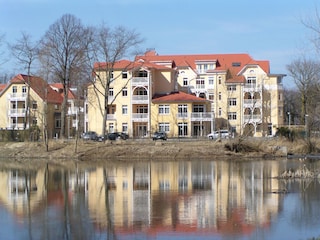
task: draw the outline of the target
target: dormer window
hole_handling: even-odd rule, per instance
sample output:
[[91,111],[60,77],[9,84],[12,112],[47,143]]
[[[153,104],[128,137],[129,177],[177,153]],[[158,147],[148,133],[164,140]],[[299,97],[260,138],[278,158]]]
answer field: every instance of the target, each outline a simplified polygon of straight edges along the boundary
[[241,66],[241,62],[232,62],[232,66],[235,67],[240,67]]

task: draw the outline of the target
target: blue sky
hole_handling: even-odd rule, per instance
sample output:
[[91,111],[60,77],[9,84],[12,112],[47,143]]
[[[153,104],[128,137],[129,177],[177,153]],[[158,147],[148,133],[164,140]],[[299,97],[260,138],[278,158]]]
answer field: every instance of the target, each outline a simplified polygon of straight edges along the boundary
[[[64,14],[69,13],[80,19],[84,25],[93,25],[97,26],[103,23],[112,27],[121,25],[131,29],[135,29],[145,40],[141,49],[154,48],[160,54],[198,54],[221,53],[247,53],[257,60],[270,60],[271,73],[280,73],[287,74],[286,65],[298,57],[301,52],[313,54],[310,39],[312,32],[302,24],[302,20],[314,15],[318,4],[316,0],[292,0],[288,1],[278,0],[262,0],[258,1],[250,0],[197,0],[100,0],[0,0],[0,34],[5,34],[5,40],[12,43],[21,37],[22,30],[32,36],[34,40],[40,39],[52,24]],[[11,61],[0,66],[0,73],[6,72],[15,73],[23,71]],[[291,79],[287,77],[284,82],[285,87],[292,87]]]

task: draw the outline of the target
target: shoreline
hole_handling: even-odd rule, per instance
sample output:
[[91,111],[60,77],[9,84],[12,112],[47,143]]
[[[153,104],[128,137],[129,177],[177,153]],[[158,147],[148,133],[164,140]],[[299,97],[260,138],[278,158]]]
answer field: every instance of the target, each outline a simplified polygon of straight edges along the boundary
[[234,139],[226,139],[220,141],[191,139],[192,140],[182,141],[171,140],[165,141],[153,141],[149,139],[137,140],[122,140],[101,142],[85,141],[79,139],[76,146],[76,140],[53,140],[49,142],[49,151],[47,151],[43,142],[0,142],[0,162],[32,163],[39,162],[43,162],[59,164],[64,164],[68,162],[94,163],[115,162],[128,162],[157,161],[180,161],[184,160],[188,161],[197,160],[245,160],[257,158],[261,158],[270,159],[280,157],[286,157],[288,155],[274,151],[281,143],[269,140],[266,145],[265,141],[258,141],[255,139],[249,143],[256,145],[239,152],[230,150],[226,148],[227,145],[232,146],[238,140]]

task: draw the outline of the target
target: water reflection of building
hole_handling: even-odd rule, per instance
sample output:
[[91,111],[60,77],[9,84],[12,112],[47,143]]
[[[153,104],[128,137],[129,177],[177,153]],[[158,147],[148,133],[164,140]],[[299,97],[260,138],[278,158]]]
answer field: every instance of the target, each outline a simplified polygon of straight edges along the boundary
[[45,173],[45,169],[41,169],[36,171],[29,171],[14,169],[15,170],[3,171],[0,172],[0,190],[0,201],[13,213],[18,216],[22,216],[25,214],[30,213],[36,210],[39,206],[39,202],[46,198]]
[[278,163],[252,163],[250,170],[246,169],[244,164],[221,161],[211,162],[154,162],[146,164],[128,165],[100,168],[88,174],[88,200],[91,217],[97,221],[102,228],[103,223],[105,228],[112,222],[114,228],[123,231],[141,230],[148,231],[165,228],[173,229],[191,227],[196,231],[201,230],[208,230],[217,232],[230,231],[232,227],[237,226],[237,231],[247,231],[259,226],[268,226],[271,216],[278,213],[281,195],[271,194],[273,189],[279,189],[279,182],[272,177],[279,175]]
[[279,162],[251,162],[246,164],[229,161],[194,161],[184,162],[179,161],[175,162],[157,162],[110,165],[81,170],[45,169],[34,171],[0,171],[1,184],[0,201],[16,215],[21,215],[43,209],[54,204],[56,213],[61,209],[61,219],[66,219],[69,215],[63,215],[62,209],[66,209],[66,205],[71,206],[81,198],[85,200],[88,215],[94,224],[95,231],[103,232],[112,230],[118,234],[130,234],[134,231],[138,231],[148,234],[155,234],[165,231],[184,232],[231,233],[237,231],[241,233],[249,232],[258,227],[268,226],[272,216],[278,214],[282,195],[276,194],[271,194],[272,190],[281,188],[278,180],[272,177],[279,176]]

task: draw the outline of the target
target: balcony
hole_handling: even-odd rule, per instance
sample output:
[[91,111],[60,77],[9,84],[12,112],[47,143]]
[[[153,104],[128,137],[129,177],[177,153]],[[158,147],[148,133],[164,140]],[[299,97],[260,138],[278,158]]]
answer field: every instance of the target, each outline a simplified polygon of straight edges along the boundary
[[68,109],[68,113],[66,114],[71,115],[76,115],[80,113],[81,112],[83,112],[83,108],[82,107],[78,108],[80,107],[69,107]]
[[245,108],[249,107],[253,107],[260,108],[262,107],[262,103],[261,99],[244,99],[244,106]]
[[244,91],[247,92],[258,92],[262,91],[262,85],[260,84],[245,84],[244,87]]
[[149,96],[147,95],[133,95],[132,98],[132,104],[148,104],[149,102]]
[[107,121],[110,120],[116,120],[116,118],[115,114],[107,114]]
[[244,115],[244,122],[247,123],[260,123],[262,122],[262,118],[261,114],[252,114],[254,115],[248,114],[250,115]]
[[27,95],[26,93],[11,93],[7,95],[8,99],[11,101],[26,101]]
[[132,120],[135,122],[147,122],[148,120],[148,113],[133,113],[132,116]]
[[26,109],[24,108],[19,108],[15,109],[10,109],[8,115],[10,117],[24,117],[26,112]]
[[[16,129],[16,130],[20,129],[24,129],[24,125],[25,124],[21,123],[16,124],[18,123],[14,124],[16,123],[12,123],[8,125],[7,128],[8,129]],[[28,123],[26,126],[26,129],[30,128],[29,127]]]
[[209,121],[213,120],[213,113],[211,112],[192,112],[191,115],[191,121]]
[[147,77],[133,77],[131,80],[131,85],[134,86],[148,86],[149,84],[149,78]]

